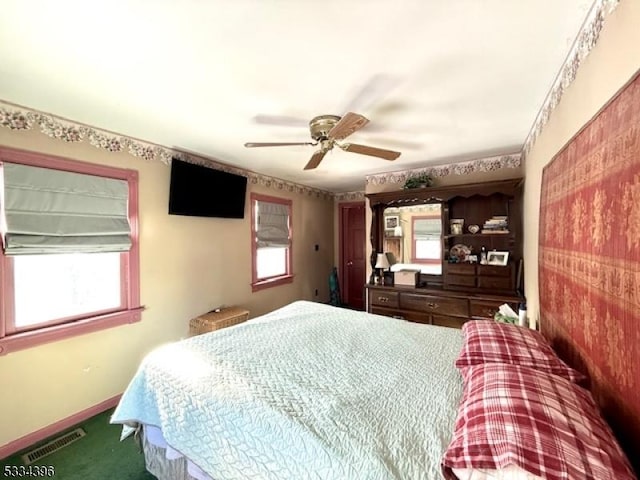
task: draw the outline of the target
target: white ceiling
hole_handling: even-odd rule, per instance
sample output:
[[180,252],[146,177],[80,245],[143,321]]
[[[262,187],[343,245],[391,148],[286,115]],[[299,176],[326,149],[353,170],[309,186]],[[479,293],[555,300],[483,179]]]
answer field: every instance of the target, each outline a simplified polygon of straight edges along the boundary
[[[337,192],[364,189],[364,175],[458,161],[519,151],[593,1],[582,0],[169,0],[93,1],[3,0],[0,15],[0,99],[136,138],[214,158],[225,163],[296,182]],[[314,147],[244,148],[246,141],[309,141],[307,121],[319,114],[341,114],[351,110],[369,117],[371,124],[350,137],[351,141],[403,152],[395,162],[333,149],[316,170],[302,171]],[[300,118],[298,126],[263,124],[256,115]]]

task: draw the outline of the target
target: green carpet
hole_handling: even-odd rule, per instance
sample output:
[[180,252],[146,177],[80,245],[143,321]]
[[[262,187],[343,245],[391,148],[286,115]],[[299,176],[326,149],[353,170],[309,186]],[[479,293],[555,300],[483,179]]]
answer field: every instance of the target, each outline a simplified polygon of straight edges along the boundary
[[[108,424],[113,409],[89,419],[73,428],[82,427],[87,434],[61,450],[42,458],[33,465],[51,466],[55,467],[55,474],[52,478],[59,480],[150,480],[157,478],[145,471],[144,464],[144,458],[137,445],[131,437],[119,442],[121,426]],[[22,477],[14,475],[5,475],[5,466],[19,466],[24,464],[19,456],[25,452],[19,452],[14,455],[0,461],[0,478],[48,478],[46,477]],[[48,439],[24,450],[28,451],[52,439]]]

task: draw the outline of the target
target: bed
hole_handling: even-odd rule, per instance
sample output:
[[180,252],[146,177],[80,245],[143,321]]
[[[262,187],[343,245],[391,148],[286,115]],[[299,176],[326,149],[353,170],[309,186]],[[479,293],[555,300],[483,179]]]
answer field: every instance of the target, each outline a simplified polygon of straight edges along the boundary
[[460,330],[424,325],[300,300],[268,314],[239,325],[159,347],[144,359],[111,418],[112,423],[123,424],[123,438],[141,429],[148,469],[159,478],[238,479],[252,478],[269,479],[442,479],[440,460],[451,439],[463,382],[454,365],[463,341]]

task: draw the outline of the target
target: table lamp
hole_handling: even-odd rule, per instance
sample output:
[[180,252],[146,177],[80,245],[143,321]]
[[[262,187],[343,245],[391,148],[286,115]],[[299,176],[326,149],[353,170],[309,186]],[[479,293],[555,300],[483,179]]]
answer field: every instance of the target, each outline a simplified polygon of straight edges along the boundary
[[391,266],[385,253],[377,253],[377,260],[374,268],[379,269],[379,283],[384,285],[384,275],[383,271]]

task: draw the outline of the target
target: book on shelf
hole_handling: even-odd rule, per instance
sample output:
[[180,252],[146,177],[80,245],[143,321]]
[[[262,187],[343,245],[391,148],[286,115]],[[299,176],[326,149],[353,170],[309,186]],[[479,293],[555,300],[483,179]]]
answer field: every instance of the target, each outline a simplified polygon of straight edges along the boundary
[[485,221],[482,227],[481,233],[486,234],[491,234],[495,233],[498,234],[502,234],[509,233],[508,226],[508,217],[496,215]]
[[509,230],[499,229],[482,229],[481,232],[483,234],[509,234],[510,232]]

